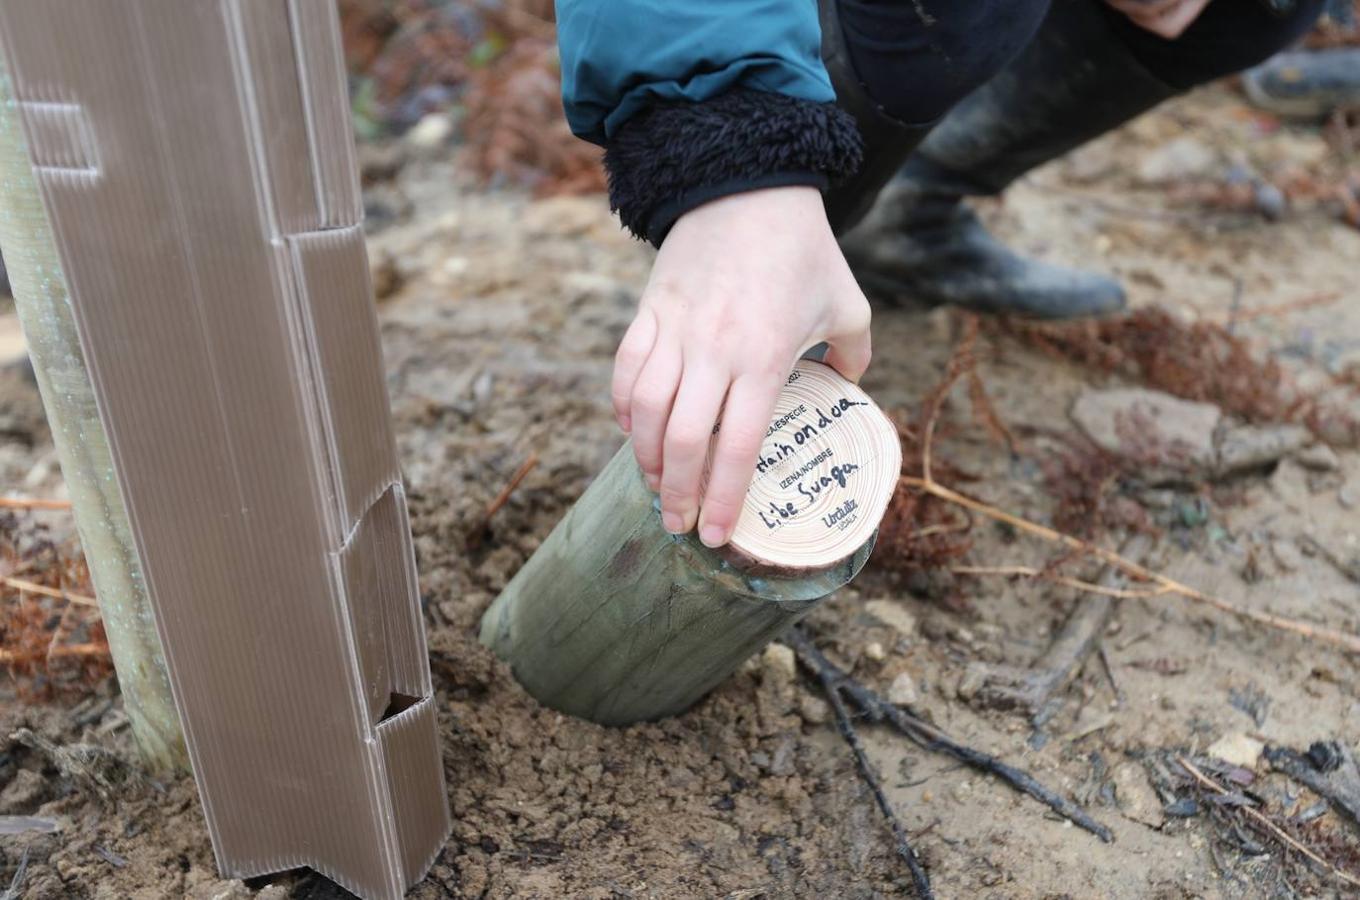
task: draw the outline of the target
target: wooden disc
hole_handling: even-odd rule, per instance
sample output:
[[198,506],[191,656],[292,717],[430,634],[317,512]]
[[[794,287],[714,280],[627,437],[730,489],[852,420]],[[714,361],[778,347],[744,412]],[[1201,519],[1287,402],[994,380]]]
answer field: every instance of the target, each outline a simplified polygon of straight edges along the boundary
[[[880,523],[895,490],[901,468],[901,448],[896,428],[866,393],[824,364],[800,359],[783,388],[763,444],[757,470],[730,543],[733,551],[761,566],[796,571],[823,568],[846,559],[868,540]],[[713,441],[720,439],[721,424]]]

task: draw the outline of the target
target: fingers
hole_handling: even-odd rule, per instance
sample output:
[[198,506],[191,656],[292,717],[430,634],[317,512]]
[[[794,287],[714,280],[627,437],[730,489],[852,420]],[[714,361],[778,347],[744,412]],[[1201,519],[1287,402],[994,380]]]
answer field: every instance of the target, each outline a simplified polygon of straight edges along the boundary
[[644,306],[640,310],[623,337],[616,354],[611,394],[616,420],[625,433],[632,432],[631,404],[634,388],[654,346],[658,330],[657,322],[654,313]]
[[699,537],[708,547],[717,547],[728,541],[741,513],[744,500],[754,474],[760,448],[771,420],[783,378],[771,375],[741,375],[734,381],[729,391],[716,446],[714,451],[711,471],[699,518]]
[[663,442],[672,407],[683,371],[681,351],[678,344],[663,338],[656,343],[636,379],[629,402],[634,453],[652,491],[659,490],[663,461]]
[[729,376],[726,369],[686,357],[683,369],[683,378],[671,412],[664,439],[660,492],[663,526],[672,533],[685,533],[693,529],[699,511],[699,488],[715,425],[728,389]]

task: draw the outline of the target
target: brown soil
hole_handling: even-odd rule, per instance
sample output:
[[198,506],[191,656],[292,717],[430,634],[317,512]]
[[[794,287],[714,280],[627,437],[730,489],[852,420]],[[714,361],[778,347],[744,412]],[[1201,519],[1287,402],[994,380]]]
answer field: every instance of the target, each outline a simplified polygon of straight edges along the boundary
[[[444,161],[413,159],[383,191],[409,202],[410,216],[375,233],[372,251],[403,283],[380,309],[390,388],[409,488],[455,831],[417,897],[870,897],[906,894],[910,883],[816,688],[772,657],[755,660],[690,712],[670,721],[616,731],[567,718],[538,706],[474,640],[479,615],[621,443],[607,403],[611,356],[646,277],[650,252],[620,233],[602,198],[542,200],[472,189]],[[1203,815],[1161,818],[1161,798],[1140,809],[1133,798],[1152,791],[1160,751],[1199,752],[1224,735],[1243,732],[1299,748],[1319,739],[1360,742],[1356,662],[1318,642],[1268,631],[1170,597],[1124,602],[1106,646],[1120,701],[1100,665],[1087,665],[1061,711],[1039,734],[1019,714],[973,706],[958,691],[971,662],[1029,664],[1076,601],[1072,591],[1032,582],[895,574],[877,564],[815,614],[810,628],[858,677],[881,690],[906,671],[921,692],[918,708],[958,738],[1032,770],[1045,782],[1085,802],[1117,835],[1107,846],[997,783],[869,725],[863,735],[941,897],[1329,897],[1340,892],[1265,840],[1257,853]],[[1229,164],[1321,167],[1329,152],[1313,128],[1259,134],[1237,96],[1221,88],[1197,93],[1029,178],[984,214],[1018,248],[1061,262],[1108,266],[1126,279],[1135,303],[1208,317],[1340,290],[1342,302],[1244,321],[1240,328],[1308,383],[1360,359],[1360,306],[1353,302],[1360,235],[1310,206],[1273,225],[1247,213],[1172,206],[1164,187],[1139,184],[1130,172],[1173,139],[1189,133]],[[25,854],[22,897],[339,897],[340,892],[305,872],[238,885],[219,881],[191,782],[123,781],[108,808],[61,777],[36,753],[4,737],[23,725],[58,742],[91,741],[131,760],[131,744],[113,687],[105,683],[85,698],[23,706],[0,684],[0,813],[56,818],[58,833],[0,838],[0,896]],[[1358,632],[1360,587],[1322,557],[1292,550],[1306,536],[1346,559],[1356,555],[1355,493],[1360,455],[1342,448],[1338,471],[1314,472],[1292,460],[1221,486],[1126,492],[1165,535],[1156,563],[1169,574],[1244,606]],[[993,334],[981,349],[983,378],[1003,419],[1028,426],[1014,457],[971,420],[967,387],[952,394],[936,455],[978,479],[967,488],[990,502],[1044,522],[1058,503],[1045,481],[1046,430],[1071,432],[1065,412],[1082,385],[1110,380]],[[876,361],[864,385],[885,407],[908,415],[940,377],[957,329],[947,313],[884,307],[875,316]],[[0,441],[0,474],[8,493],[59,494],[59,476],[25,381],[5,380],[0,407],[29,437]],[[1044,564],[1054,550],[979,523],[964,561],[974,565]],[[1310,807],[1315,796],[1265,769],[1252,788],[1281,817]],[[542,460],[482,533],[485,506],[532,451]],[[1310,827],[1342,863],[1355,835],[1331,810]],[[889,600],[920,623],[907,634],[865,613],[871,600]],[[60,511],[32,515],[69,530]]]

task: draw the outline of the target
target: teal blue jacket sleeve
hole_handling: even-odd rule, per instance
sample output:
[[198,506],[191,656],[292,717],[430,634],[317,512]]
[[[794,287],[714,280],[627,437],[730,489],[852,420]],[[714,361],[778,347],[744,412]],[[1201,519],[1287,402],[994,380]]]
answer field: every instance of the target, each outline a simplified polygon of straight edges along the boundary
[[702,102],[735,89],[763,91],[821,104],[836,98],[820,56],[820,33],[816,0],[556,0],[565,114],[575,135],[604,146],[633,115],[661,101]]

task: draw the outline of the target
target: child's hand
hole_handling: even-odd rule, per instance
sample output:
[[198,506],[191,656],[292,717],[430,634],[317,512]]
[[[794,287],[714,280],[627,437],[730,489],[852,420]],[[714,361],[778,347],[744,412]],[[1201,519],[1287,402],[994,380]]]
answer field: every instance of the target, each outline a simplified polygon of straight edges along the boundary
[[[825,361],[851,380],[858,380],[870,362],[870,310],[839,249],[828,224],[819,192],[811,187],[787,187],[731,195],[696,208],[676,221],[657,257],[637,315],[618,349],[613,380],[613,403],[621,427],[632,434],[636,457],[653,490],[660,491],[665,528],[677,534],[690,531],[698,518],[700,539],[710,547],[726,543],[740,514],[778,394],[796,359],[822,340],[832,345]],[[723,423],[701,512],[699,489],[713,428],[720,416]]]

